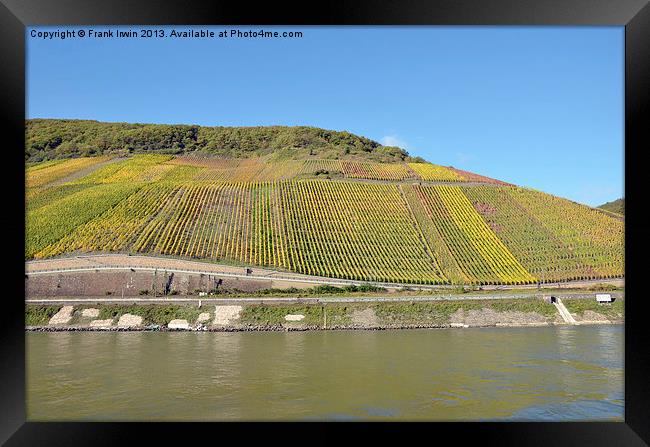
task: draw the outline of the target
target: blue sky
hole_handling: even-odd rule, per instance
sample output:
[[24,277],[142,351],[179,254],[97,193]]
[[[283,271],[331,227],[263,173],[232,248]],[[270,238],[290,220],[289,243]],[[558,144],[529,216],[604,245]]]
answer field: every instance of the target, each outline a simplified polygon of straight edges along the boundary
[[[303,38],[137,38],[93,38],[41,39],[30,36],[31,30],[52,31],[65,28],[45,27],[27,29],[27,118],[78,118],[105,121],[239,126],[268,125],[305,125],[348,131],[403,148],[434,163],[454,166],[595,206],[623,196],[624,150],[624,27],[254,27],[240,30],[303,31]],[[189,26],[164,27],[167,37],[172,29],[189,30]],[[233,27],[209,27],[216,32]],[[85,26],[68,30],[90,29]]]

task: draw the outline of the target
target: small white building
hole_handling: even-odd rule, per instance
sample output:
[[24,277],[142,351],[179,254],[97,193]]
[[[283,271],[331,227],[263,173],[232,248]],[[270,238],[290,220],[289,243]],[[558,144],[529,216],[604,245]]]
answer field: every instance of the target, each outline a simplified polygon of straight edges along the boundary
[[596,301],[599,303],[611,303],[613,300],[611,294],[596,294]]

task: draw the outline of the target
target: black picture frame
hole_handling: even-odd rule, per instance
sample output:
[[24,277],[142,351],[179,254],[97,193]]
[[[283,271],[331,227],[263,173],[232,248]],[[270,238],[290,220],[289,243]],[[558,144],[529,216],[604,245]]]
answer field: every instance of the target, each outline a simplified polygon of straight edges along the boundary
[[650,7],[647,0],[604,1],[600,0],[501,0],[389,1],[323,2],[314,5],[265,3],[172,1],[168,2],[116,0],[112,1],[90,0],[0,0],[0,53],[1,69],[0,108],[5,126],[4,153],[7,166],[2,172],[10,209],[5,208],[5,276],[11,286],[4,294],[0,365],[2,369],[0,402],[0,441],[10,445],[111,445],[133,441],[134,432],[144,437],[146,444],[168,441],[179,434],[188,442],[199,442],[201,434],[228,433],[240,440],[250,441],[251,435],[262,434],[270,440],[280,436],[286,424],[257,424],[252,431],[239,424],[189,424],[47,423],[25,422],[25,353],[24,304],[19,297],[24,295],[24,173],[25,101],[25,27],[34,25],[87,24],[167,24],[388,25],[625,25],[625,187],[628,204],[626,211],[626,290],[632,290],[632,297],[626,301],[625,345],[625,422],[567,423],[436,423],[435,427],[421,424],[398,425],[386,424],[292,424],[291,429],[301,442],[319,438],[331,442],[341,439],[337,431],[360,427],[385,441],[404,442],[405,429],[418,429],[424,440],[442,442],[448,435],[455,444],[476,436],[476,442],[509,445],[647,445],[650,441],[650,400],[649,349],[643,342],[647,315],[641,283],[642,254],[641,231],[646,228],[641,222],[643,169],[642,154],[649,147],[646,127],[648,122],[650,65]]

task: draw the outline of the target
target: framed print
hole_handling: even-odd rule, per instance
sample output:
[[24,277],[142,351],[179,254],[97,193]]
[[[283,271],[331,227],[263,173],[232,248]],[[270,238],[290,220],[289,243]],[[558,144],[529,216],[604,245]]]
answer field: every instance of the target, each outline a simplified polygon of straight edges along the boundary
[[398,435],[388,422],[436,423],[399,425],[459,437],[458,430],[500,445],[644,445],[649,439],[647,411],[647,350],[642,343],[644,310],[639,269],[639,206],[648,106],[648,2],[475,2],[321,4],[315,12],[278,5],[55,2],[4,0],[0,10],[3,71],[2,108],[5,121],[9,243],[3,348],[3,439],[8,445],[112,443],[135,431],[153,441],[191,431],[190,439],[224,430],[241,433],[239,422],[255,423],[256,431],[305,439],[326,422],[328,433],[366,428],[380,437]]

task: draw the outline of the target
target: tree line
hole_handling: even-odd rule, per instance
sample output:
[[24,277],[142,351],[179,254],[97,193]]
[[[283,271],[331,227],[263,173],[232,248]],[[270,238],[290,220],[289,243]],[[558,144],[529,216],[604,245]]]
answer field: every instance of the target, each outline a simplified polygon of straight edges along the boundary
[[187,154],[239,158],[246,158],[271,155],[278,158],[304,159],[309,158],[342,159],[363,159],[382,162],[425,161],[418,157],[412,157],[402,148],[391,146],[384,146],[375,141],[343,131],[335,131],[306,126],[212,127],[189,125],[110,123],[87,120],[49,119],[32,119],[26,121],[26,136],[25,159],[29,163],[56,159],[113,154],[122,155],[150,152],[165,154]]

